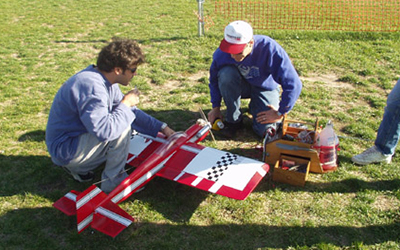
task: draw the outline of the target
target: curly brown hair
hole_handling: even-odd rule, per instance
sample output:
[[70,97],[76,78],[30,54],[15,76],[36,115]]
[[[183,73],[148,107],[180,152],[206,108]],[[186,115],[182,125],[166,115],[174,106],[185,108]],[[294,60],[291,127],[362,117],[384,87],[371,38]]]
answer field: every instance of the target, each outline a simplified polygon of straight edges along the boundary
[[129,39],[115,39],[101,50],[98,56],[97,63],[97,67],[101,70],[106,72],[110,72],[116,67],[120,67],[125,71],[129,67],[133,66],[137,66],[145,62],[145,57],[139,45],[136,41]]

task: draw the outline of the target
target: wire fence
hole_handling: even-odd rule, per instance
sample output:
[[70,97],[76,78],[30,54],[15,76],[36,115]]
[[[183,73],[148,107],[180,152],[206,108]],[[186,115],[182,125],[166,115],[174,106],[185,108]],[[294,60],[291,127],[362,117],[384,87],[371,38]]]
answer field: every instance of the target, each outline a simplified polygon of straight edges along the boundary
[[256,29],[279,29],[302,30],[328,30],[351,31],[390,32],[400,32],[400,0],[260,0],[256,1],[246,0],[214,0],[215,14],[228,21],[239,20],[244,20],[250,23]]

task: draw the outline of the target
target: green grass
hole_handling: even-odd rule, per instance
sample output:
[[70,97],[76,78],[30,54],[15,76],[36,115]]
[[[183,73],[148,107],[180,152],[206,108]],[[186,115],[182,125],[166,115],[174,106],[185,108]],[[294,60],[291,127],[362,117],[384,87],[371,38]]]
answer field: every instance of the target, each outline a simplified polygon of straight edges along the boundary
[[[244,202],[211,194],[159,178],[149,183],[144,191],[123,202],[120,206],[136,218],[136,222],[114,239],[89,229],[77,235],[75,217],[68,217],[52,207],[53,202],[72,189],[82,191],[89,185],[75,183],[61,169],[53,167],[44,142],[46,122],[53,97],[60,86],[68,77],[95,61],[98,51],[115,36],[137,39],[146,53],[147,63],[140,67],[131,85],[139,88],[142,94],[140,108],[167,122],[176,130],[185,130],[199,118],[198,108],[209,111],[208,70],[213,52],[219,44],[226,21],[213,15],[213,1],[205,1],[205,15],[214,22],[206,25],[206,36],[197,37],[197,1],[112,1],[108,0],[56,1],[4,1],[0,2],[0,147],[0,249],[291,249],[400,249],[400,162],[396,156],[391,165],[375,165],[360,167],[352,164],[350,158],[372,144],[383,113],[386,98],[399,76],[400,33],[375,33],[256,30],[277,40],[289,54],[304,83],[303,93],[289,118],[311,122],[318,118],[323,126],[329,119],[333,121],[338,134],[347,139],[341,139],[340,164],[338,171],[323,175],[311,174],[304,188],[272,182],[269,175]],[[246,122],[246,129],[236,141],[218,140],[215,144],[209,137],[201,144],[260,159],[261,155],[255,148],[261,141],[252,133],[250,123]],[[100,179],[100,170],[95,178]]]

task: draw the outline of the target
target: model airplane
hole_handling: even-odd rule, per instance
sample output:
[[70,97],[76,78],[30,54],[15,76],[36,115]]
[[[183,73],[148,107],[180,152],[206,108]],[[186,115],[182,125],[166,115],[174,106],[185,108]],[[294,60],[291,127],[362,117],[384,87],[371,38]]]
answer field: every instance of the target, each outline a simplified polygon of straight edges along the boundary
[[160,135],[156,138],[140,134],[134,134],[131,139],[130,152],[127,160],[128,164],[136,168],[127,178],[108,195],[94,184],[82,193],[73,190],[54,203],[53,206],[68,215],[77,215],[78,231],[80,233],[89,226],[110,236],[114,237],[131,224],[135,220],[117,205],[143,186],[153,178],[159,176],[210,192],[236,199],[243,200],[250,194],[269,170],[269,166],[265,163],[230,153],[202,146],[197,143],[206,137],[211,127],[209,123],[203,121],[195,124],[183,133],[177,133],[167,139]]

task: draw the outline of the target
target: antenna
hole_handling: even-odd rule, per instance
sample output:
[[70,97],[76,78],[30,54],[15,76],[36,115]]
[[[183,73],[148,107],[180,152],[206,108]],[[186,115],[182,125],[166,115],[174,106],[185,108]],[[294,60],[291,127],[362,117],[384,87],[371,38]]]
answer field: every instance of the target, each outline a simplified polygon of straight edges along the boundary
[[[208,123],[212,124],[208,121],[208,120],[205,114],[201,108],[200,106],[199,108],[199,112],[202,118],[203,119]],[[216,141],[212,131],[212,129],[208,130],[210,131],[210,134],[214,142],[215,144],[216,142]]]

